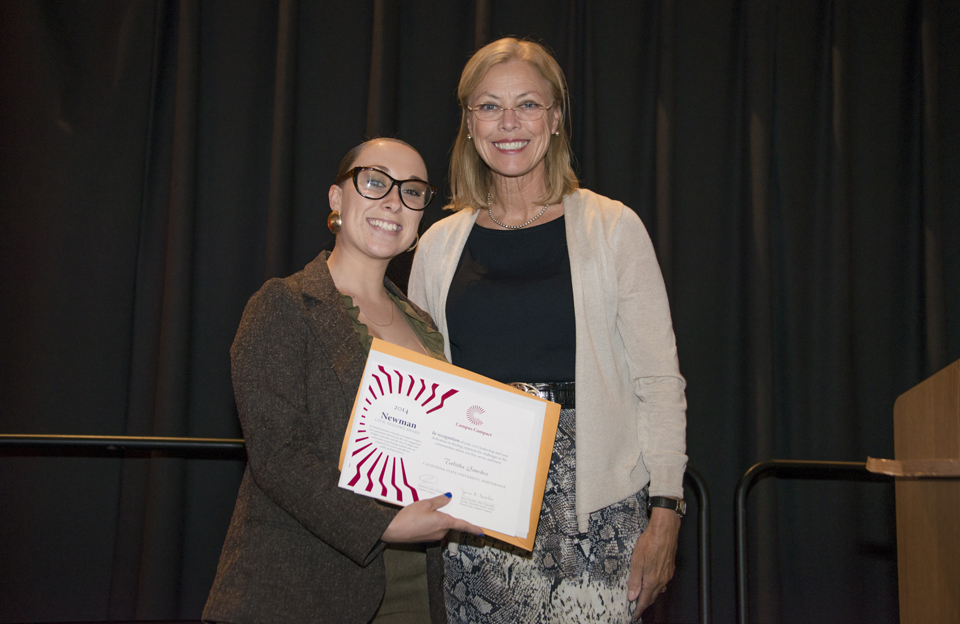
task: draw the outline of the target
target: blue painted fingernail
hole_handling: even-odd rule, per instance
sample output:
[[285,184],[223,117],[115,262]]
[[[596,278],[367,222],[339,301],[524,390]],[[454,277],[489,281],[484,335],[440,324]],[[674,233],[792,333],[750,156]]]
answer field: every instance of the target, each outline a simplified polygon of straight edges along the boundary
[[447,497],[448,498],[452,498],[452,494],[449,492],[448,492],[443,495]]
[[484,537],[484,533],[481,531],[478,535],[478,537]]

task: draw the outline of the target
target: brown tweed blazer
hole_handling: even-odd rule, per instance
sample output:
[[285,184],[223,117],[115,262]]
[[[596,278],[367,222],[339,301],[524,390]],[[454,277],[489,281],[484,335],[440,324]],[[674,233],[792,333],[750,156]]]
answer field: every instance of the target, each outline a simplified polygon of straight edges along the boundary
[[[338,487],[338,461],[343,437],[366,359],[326,264],[328,253],[324,252],[299,272],[286,279],[271,279],[248,301],[231,351],[232,373],[237,405],[249,459],[210,595],[203,613],[203,620],[241,624],[260,622],[318,623],[368,623],[384,595],[385,578],[380,537],[398,510]],[[438,546],[428,550],[432,622],[445,622],[442,594],[442,563]],[[385,286],[394,293],[403,295],[385,278]]]

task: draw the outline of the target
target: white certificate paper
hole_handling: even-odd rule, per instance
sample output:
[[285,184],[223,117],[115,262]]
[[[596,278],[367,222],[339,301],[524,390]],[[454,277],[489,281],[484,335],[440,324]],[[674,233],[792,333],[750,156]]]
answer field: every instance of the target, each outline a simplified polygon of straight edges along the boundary
[[559,415],[559,406],[486,378],[374,338],[341,452],[340,487],[401,506],[449,492],[453,499],[441,511],[483,527],[485,532],[531,550]]

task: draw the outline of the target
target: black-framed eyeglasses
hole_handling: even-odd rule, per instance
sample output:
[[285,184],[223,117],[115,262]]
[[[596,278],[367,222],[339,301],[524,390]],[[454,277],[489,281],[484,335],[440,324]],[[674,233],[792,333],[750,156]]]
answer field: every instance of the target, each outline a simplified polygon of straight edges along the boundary
[[352,176],[355,188],[360,195],[368,199],[381,199],[390,193],[395,185],[399,187],[399,196],[403,205],[412,210],[423,211],[437,193],[437,189],[427,182],[417,179],[397,180],[382,170],[372,167],[358,167],[353,168],[336,180],[337,184]]
[[545,106],[536,102],[531,101],[527,101],[515,107],[504,107],[491,103],[484,103],[474,107],[466,106],[465,108],[474,114],[479,121],[496,121],[500,119],[506,110],[512,110],[519,120],[526,121],[535,121],[540,119],[545,111],[553,107],[555,103]]

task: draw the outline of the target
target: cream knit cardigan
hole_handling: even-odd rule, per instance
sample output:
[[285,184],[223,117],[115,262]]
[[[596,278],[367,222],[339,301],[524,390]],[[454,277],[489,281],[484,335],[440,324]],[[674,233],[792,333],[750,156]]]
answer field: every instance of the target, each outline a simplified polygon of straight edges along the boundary
[[[580,532],[586,532],[590,513],[627,498],[650,483],[650,495],[683,497],[682,481],[687,459],[685,452],[685,381],[679,371],[675,341],[664,282],[648,233],[638,216],[625,205],[581,188],[563,199],[565,228],[571,266],[576,326],[576,508]],[[444,337],[447,359],[451,358],[445,307],[449,288],[478,211],[467,208],[434,224],[422,237],[412,266],[408,297],[432,316]]]

